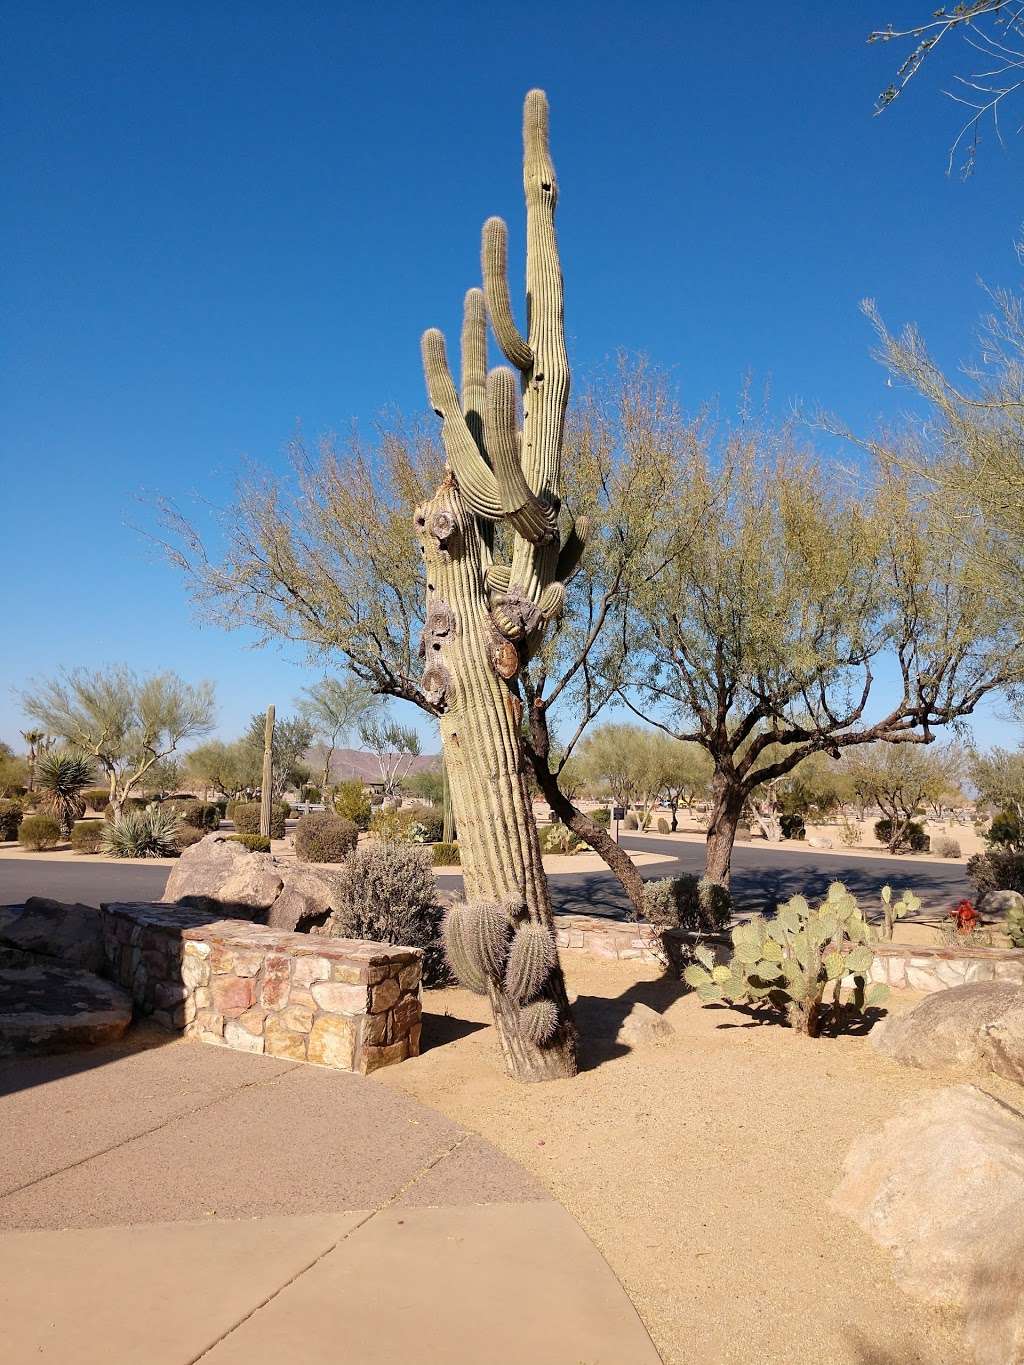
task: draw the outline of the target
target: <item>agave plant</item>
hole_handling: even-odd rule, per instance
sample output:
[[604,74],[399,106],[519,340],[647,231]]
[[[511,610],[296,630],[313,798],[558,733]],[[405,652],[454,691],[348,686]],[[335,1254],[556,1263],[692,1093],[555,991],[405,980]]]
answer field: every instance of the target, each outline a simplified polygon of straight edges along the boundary
[[180,851],[176,839],[181,825],[180,817],[173,811],[156,805],[151,805],[140,811],[129,809],[107,822],[101,844],[101,851],[114,856],[128,858],[140,858],[172,856]]
[[70,750],[44,752],[38,757],[36,767],[36,787],[40,795],[43,808],[58,821],[63,839],[69,839],[75,821],[84,813],[86,805],[81,793],[93,781],[93,768],[89,758]]

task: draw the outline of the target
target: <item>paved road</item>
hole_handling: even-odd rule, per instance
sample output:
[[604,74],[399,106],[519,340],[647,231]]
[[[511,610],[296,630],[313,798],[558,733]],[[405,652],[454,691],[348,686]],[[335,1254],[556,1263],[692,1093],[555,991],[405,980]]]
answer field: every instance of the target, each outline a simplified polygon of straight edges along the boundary
[[[771,911],[777,903],[800,891],[813,897],[823,894],[830,881],[840,879],[871,909],[877,903],[881,887],[889,882],[897,892],[910,886],[929,909],[941,909],[974,892],[962,864],[931,861],[910,856],[899,860],[854,857],[808,849],[799,853],[762,847],[736,849],[733,858],[733,891],[741,907]],[[0,904],[18,904],[32,894],[97,905],[104,900],[159,900],[168,876],[168,868],[146,864],[107,864],[39,859],[0,859]],[[615,878],[603,871],[579,874],[567,873],[552,877],[552,891],[557,912],[621,918],[629,917],[628,902]],[[673,862],[641,867],[645,877],[658,878],[703,870],[704,845],[698,842],[678,842],[647,835],[626,835],[622,842],[628,849],[672,856]],[[447,891],[461,888],[461,877],[443,873],[438,880]]]

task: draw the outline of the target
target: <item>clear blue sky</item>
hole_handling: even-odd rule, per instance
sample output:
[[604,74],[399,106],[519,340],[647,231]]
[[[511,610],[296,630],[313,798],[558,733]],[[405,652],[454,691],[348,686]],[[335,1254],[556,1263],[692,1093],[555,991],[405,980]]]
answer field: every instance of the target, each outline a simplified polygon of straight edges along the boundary
[[[411,411],[424,407],[417,338],[428,324],[456,332],[462,291],[477,280],[480,223],[492,212],[507,217],[518,254],[522,230],[519,125],[524,90],[541,84],[551,96],[570,344],[578,372],[627,347],[675,370],[686,403],[735,396],[745,371],[770,382],[775,404],[820,403],[865,429],[900,403],[872,361],[858,300],[871,294],[893,324],[916,318],[946,364],[964,355],[984,301],[976,281],[1014,282],[1022,147],[986,144],[973,181],[945,178],[945,149],[958,124],[936,64],[883,119],[870,115],[899,58],[896,49],[866,46],[868,28],[925,15],[928,0],[837,4],[560,3],[543,5],[284,3],[81,3],[9,6],[3,56],[3,172],[8,194],[0,229],[7,344],[0,386],[6,588],[0,639],[0,738],[15,740],[22,717],[11,689],[60,667],[126,661],[143,671],[168,667],[217,682],[222,733],[229,736],[270,699],[283,711],[312,673],[300,660],[194,624],[180,581],[130,528],[146,491],[224,499],[243,458],[276,467],[297,421],[313,436],[396,405]],[[998,721],[982,720],[979,738],[1000,733]]]

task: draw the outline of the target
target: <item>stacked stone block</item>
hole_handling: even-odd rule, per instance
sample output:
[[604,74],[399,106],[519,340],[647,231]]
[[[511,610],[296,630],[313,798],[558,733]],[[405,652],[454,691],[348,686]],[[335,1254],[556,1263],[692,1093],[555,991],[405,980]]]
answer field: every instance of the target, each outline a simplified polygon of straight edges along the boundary
[[316,938],[234,920],[211,921],[203,912],[161,903],[115,903],[102,906],[104,949],[109,975],[130,991],[137,1010],[165,1027],[205,1042],[254,1053],[291,1058],[364,1074],[419,1054],[421,1025],[421,950],[359,940]]

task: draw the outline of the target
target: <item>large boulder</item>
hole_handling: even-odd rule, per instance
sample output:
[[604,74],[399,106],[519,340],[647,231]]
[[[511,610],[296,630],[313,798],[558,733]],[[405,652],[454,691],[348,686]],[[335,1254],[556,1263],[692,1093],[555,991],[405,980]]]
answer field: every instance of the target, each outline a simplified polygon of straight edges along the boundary
[[849,1217],[895,1257],[896,1278],[906,1291],[930,1303],[953,1306],[965,1313],[967,1336],[979,1365],[1012,1365],[1024,1357],[1024,1114],[969,1085],[960,1085],[916,1098],[879,1131],[856,1140],[845,1159],[843,1179],[831,1199],[832,1208]]
[[971,1074],[994,1072],[1024,1084],[1024,987],[1012,982],[994,981],[963,985],[930,994],[905,1015],[890,1015],[873,1029],[870,1036],[873,1047],[893,1060],[925,1070],[940,1070]]
[[283,887],[282,871],[272,855],[252,852],[242,844],[214,832],[183,851],[168,879],[162,899],[223,916],[249,918],[261,918],[275,902]]
[[41,897],[30,897],[23,906],[0,906],[0,947],[33,954],[67,966],[93,971],[100,970],[104,959],[100,916],[95,908],[80,904],[67,904]]
[[992,890],[982,896],[978,903],[977,909],[979,914],[986,918],[1004,917],[1011,909],[1018,910],[1024,909],[1024,895],[1014,890]]
[[268,927],[287,931],[310,932],[324,925],[337,903],[336,890],[339,870],[331,865],[296,863],[282,866],[283,888],[266,915]]

